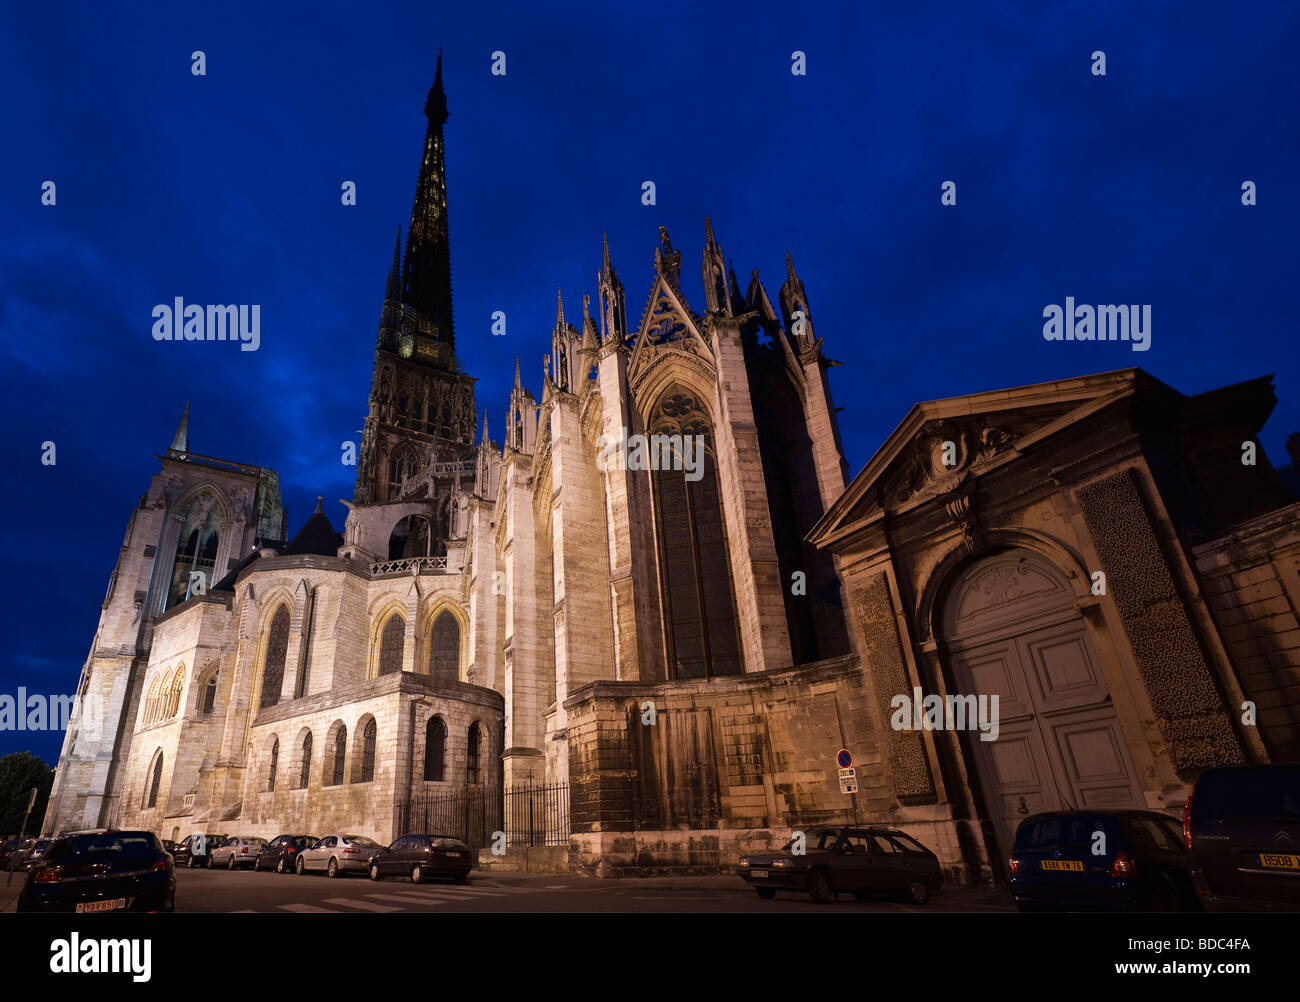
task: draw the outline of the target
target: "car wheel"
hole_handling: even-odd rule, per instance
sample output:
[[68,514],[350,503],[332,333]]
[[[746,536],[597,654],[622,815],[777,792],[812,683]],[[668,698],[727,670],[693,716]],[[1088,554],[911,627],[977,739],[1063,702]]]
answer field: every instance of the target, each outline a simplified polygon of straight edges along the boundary
[[232,871],[236,869],[236,861],[233,853],[228,857],[227,868],[228,870]]
[[305,868],[305,862],[302,856],[297,859],[296,871],[298,875],[305,875],[306,871]]
[[371,863],[369,870],[369,876],[372,881],[379,881],[381,877],[380,869],[378,863]]
[[285,864],[282,856],[277,862],[276,868],[276,872],[282,875],[285,871]]
[[327,867],[327,875],[331,878],[337,878],[339,874],[337,859],[335,857],[331,857]]
[[907,885],[906,891],[908,898],[913,904],[922,905],[926,904],[929,898],[929,888],[923,881],[913,881]]
[[422,882],[422,872],[420,866],[417,864],[412,867],[411,872],[411,880],[413,884],[418,884]]
[[776,888],[766,887],[760,887],[755,889],[758,896],[764,900],[770,900],[774,899],[776,892]]
[[816,870],[810,875],[807,886],[809,894],[813,902],[819,904],[826,904],[830,899],[832,890],[828,875],[822,870]]

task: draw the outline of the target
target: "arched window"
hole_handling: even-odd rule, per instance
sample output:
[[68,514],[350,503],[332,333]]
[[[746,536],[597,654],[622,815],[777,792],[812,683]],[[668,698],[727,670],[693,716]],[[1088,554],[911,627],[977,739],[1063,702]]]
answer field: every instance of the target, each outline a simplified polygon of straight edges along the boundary
[[268,634],[260,706],[264,708],[275,705],[280,701],[289,635],[290,615],[288,607],[281,605],[273,617]]
[[429,719],[426,729],[424,772],[424,781],[444,781],[445,744],[447,732],[445,724],[440,717],[435,716]]
[[201,696],[200,712],[205,716],[211,714],[214,708],[217,691],[217,682],[218,672],[214,670],[208,677],[203,689]]
[[168,719],[174,717],[180,709],[184,683],[184,666],[180,666],[176,672],[172,680],[169,696],[166,715]]
[[160,748],[155,755],[147,792],[147,800],[143,807],[150,809],[156,807],[163,765],[163,754]]
[[341,785],[344,781],[347,732],[346,726],[340,725],[336,733],[333,752],[333,767],[330,785]]
[[179,534],[172,574],[163,608],[170,608],[191,596],[191,571],[203,572],[205,592],[214,582],[213,576],[219,542],[219,521],[215,495],[205,492],[191,503],[185,514],[185,519]]
[[471,786],[479,784],[480,762],[481,731],[479,725],[475,723],[470,726],[468,737],[466,775],[466,784]]
[[388,554],[389,561],[431,555],[430,543],[431,537],[430,524],[426,518],[416,515],[411,515],[403,518],[395,525],[390,535]]
[[386,622],[381,635],[379,663],[379,673],[382,675],[401,671],[403,665],[405,622],[401,615],[394,613]]
[[145,702],[143,717],[143,723],[146,725],[151,724],[154,720],[156,709],[159,680],[156,678],[150,687]]
[[278,759],[279,743],[277,738],[273,738],[270,755],[267,791],[269,792],[274,791],[275,787]]
[[460,629],[456,618],[448,611],[444,609],[433,621],[430,637],[428,673],[435,681],[444,682],[458,681],[459,673],[460,647]]
[[301,749],[301,759],[298,788],[305,789],[309,786],[312,745],[312,736],[309,731],[303,738]]
[[374,778],[377,730],[375,719],[371,718],[366,725],[363,732],[362,752],[360,782],[371,782]]
[[661,402],[650,420],[653,498],[658,526],[660,578],[671,678],[695,678],[739,674],[742,669],[735,609],[715,459],[712,449],[708,414],[689,392],[675,386]]

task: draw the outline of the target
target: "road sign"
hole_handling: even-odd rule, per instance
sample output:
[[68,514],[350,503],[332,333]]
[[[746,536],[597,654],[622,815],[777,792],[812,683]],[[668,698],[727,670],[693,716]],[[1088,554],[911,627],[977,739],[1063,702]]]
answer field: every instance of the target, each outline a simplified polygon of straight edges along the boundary
[[856,778],[853,774],[853,770],[841,770],[840,777],[840,788],[842,793],[849,794],[855,794],[858,790],[858,786]]
[[848,750],[843,748],[838,751],[836,759],[838,766],[842,769],[847,769],[851,767],[853,763],[852,755]]

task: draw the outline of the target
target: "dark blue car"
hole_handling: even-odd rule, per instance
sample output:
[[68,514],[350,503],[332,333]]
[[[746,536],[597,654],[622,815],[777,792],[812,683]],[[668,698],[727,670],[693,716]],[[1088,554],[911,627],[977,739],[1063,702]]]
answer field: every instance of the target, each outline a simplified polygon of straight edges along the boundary
[[1030,816],[1018,827],[1014,849],[1008,861],[1010,887],[1021,911],[1054,910],[1174,911],[1200,910],[1191,876],[1192,861],[1182,838],[1181,827],[1174,818],[1152,811],[1112,811],[1055,812]]
[[119,911],[174,911],[175,883],[172,856],[164,851],[158,838],[152,832],[109,830],[101,832],[61,837],[53,841],[43,856],[31,869],[17,902],[17,911],[25,912],[93,913]]

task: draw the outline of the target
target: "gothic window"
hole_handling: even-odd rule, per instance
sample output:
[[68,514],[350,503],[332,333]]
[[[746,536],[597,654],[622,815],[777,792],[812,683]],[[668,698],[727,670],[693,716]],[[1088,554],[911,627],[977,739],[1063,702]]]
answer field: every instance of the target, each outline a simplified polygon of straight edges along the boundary
[[683,448],[688,438],[697,443],[693,457],[683,454],[681,463],[665,461],[661,452],[658,469],[650,473],[657,521],[661,589],[671,678],[700,678],[741,673],[742,667],[724,523],[709,418],[703,407],[688,393],[676,387],[662,400],[648,424],[652,435],[681,436]]
[[264,666],[260,707],[264,708],[275,705],[279,702],[282,688],[289,635],[290,615],[288,608],[282,604],[273,617],[268,635]]
[[365,726],[363,734],[360,776],[359,782],[370,782],[374,780],[377,731],[377,726],[375,721],[372,717]]
[[428,520],[418,515],[410,515],[399,521],[390,534],[388,550],[388,560],[396,560],[429,555],[431,551],[430,539],[433,535]]
[[303,738],[301,748],[301,757],[298,789],[306,789],[309,783],[312,748],[312,736],[309,731]]
[[436,781],[440,782],[444,780],[445,758],[446,727],[441,718],[437,716],[430,718],[426,727],[424,777],[425,781]]
[[340,724],[335,735],[333,754],[333,765],[330,785],[340,785],[344,782],[347,732],[346,726]]
[[458,681],[459,672],[460,648],[460,629],[455,617],[445,609],[434,619],[430,636],[428,673],[435,681],[442,682]]
[[383,675],[402,671],[403,665],[405,623],[403,617],[395,613],[386,622],[381,635],[379,659],[379,674]]
[[279,746],[278,738],[273,738],[270,756],[268,775],[268,783],[267,788],[268,792],[274,791],[275,786]]
[[481,729],[475,722],[470,728],[468,734],[466,769],[466,784],[471,786],[479,784],[480,763]]
[[218,672],[214,671],[209,675],[201,695],[200,710],[201,714],[208,715],[213,711],[217,692],[217,680]]
[[168,590],[164,598],[164,609],[173,607],[191,596],[191,572],[201,572],[204,576],[204,592],[214,583],[214,573],[219,540],[219,520],[214,495],[206,492],[193,501],[187,510],[178,537],[177,549]]
[[159,682],[156,678],[149,690],[145,703],[143,718],[143,723],[146,725],[153,723],[155,717]]
[[167,719],[174,717],[180,709],[181,701],[184,685],[184,666],[180,666],[177,670],[172,680],[171,689],[169,694],[166,715]]
[[157,801],[163,765],[163,754],[160,748],[155,754],[147,794],[147,800],[143,807],[147,808],[155,808]]

